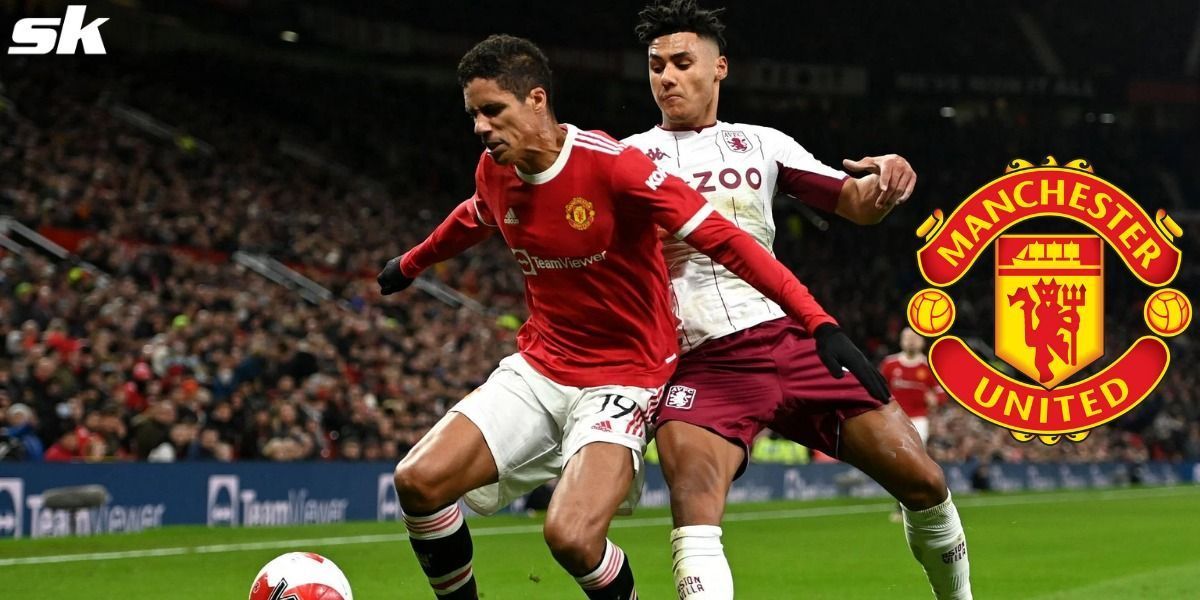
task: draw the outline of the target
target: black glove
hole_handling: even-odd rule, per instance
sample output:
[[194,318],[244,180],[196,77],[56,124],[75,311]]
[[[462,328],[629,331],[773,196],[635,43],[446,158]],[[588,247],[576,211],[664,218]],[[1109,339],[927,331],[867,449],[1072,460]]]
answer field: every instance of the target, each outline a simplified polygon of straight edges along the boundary
[[813,334],[815,339],[818,356],[834,378],[841,379],[844,375],[843,367],[851,372],[865,388],[871,396],[885,403],[889,401],[891,395],[886,380],[838,326],[830,323],[824,323],[816,328]]
[[386,296],[403,290],[407,288],[413,283],[414,279],[408,277],[403,274],[400,268],[400,263],[401,257],[397,256],[387,262],[384,268],[377,276],[381,294]]

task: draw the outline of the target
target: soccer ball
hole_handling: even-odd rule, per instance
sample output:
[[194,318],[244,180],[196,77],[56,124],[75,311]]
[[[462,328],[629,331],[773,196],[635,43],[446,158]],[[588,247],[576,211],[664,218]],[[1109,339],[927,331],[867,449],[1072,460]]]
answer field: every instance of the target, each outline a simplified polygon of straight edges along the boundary
[[1189,325],[1191,318],[1191,305],[1187,298],[1178,291],[1170,289],[1163,289],[1152,294],[1145,304],[1145,319],[1149,327],[1157,334],[1167,336],[1172,336],[1182,332]]
[[353,600],[350,586],[344,574],[332,561],[318,554],[303,552],[293,552],[278,556],[261,569],[255,579],[249,594],[249,600]]
[[943,291],[934,289],[926,289],[916,293],[908,305],[908,320],[913,329],[918,333],[925,336],[937,336],[949,329],[954,319],[954,307],[950,298]]

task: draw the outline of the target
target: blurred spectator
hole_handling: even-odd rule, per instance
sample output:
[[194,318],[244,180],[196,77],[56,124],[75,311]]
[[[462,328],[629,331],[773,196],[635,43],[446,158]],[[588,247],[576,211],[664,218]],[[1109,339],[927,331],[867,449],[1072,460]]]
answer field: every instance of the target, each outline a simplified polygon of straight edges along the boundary
[[5,414],[6,427],[0,428],[0,460],[25,461],[31,461],[35,462],[43,460],[44,450],[42,443],[35,432],[35,414],[26,404],[17,403],[9,406]]
[[195,428],[193,424],[185,422],[178,422],[170,426],[167,440],[151,450],[147,458],[148,462],[172,462],[190,460],[190,449],[196,438]]
[[45,462],[67,462],[82,458],[81,445],[81,436],[75,431],[67,431],[61,435],[59,439],[45,452]]

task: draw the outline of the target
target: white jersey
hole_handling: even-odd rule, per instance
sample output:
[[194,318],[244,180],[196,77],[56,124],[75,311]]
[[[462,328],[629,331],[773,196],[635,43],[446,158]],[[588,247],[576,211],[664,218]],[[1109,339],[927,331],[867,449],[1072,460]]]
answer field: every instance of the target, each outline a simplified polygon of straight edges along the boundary
[[[645,152],[659,167],[683,179],[704,196],[720,213],[750,234],[771,253],[776,232],[771,201],[780,192],[793,196],[806,204],[833,213],[846,174],[823,164],[788,135],[767,127],[720,122],[699,130],[670,131],[657,127],[622,141]],[[682,241],[663,234],[664,257],[670,273],[677,315],[680,319],[679,342],[685,353],[711,339],[718,338],[786,315],[781,308],[738,277]]]

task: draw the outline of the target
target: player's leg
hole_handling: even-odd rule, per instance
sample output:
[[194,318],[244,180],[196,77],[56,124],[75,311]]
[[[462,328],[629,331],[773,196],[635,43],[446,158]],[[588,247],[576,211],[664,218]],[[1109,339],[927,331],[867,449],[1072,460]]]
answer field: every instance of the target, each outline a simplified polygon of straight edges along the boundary
[[440,420],[397,465],[394,478],[400,504],[405,513],[429,513],[457,500],[466,492],[497,480],[498,474],[496,463],[478,426],[461,413],[451,412]]
[[657,428],[655,437],[664,476],[670,491],[670,504],[675,528],[703,525],[718,526],[722,519],[727,495],[733,480],[746,459],[746,451],[740,446],[702,427],[683,421],[668,421]]
[[621,386],[603,386],[583,389],[571,406],[565,422],[562,455],[567,461],[548,509],[544,532],[546,541],[557,561],[574,576],[588,597],[594,599],[628,600],[637,598],[631,566],[623,551],[606,538],[610,521],[624,502],[630,509],[640,497],[643,471],[642,457],[647,443],[647,409],[659,390]]
[[477,594],[473,570],[473,547],[470,535],[457,501],[465,492],[497,480],[497,467],[479,428],[464,415],[452,412],[445,416],[412,450],[396,467],[395,484],[413,549],[437,597],[444,599],[475,599]]
[[397,467],[395,481],[411,542],[438,598],[476,598],[476,588],[472,567],[473,552],[469,531],[456,501],[464,495],[474,509],[487,515],[554,475],[562,467],[558,452],[562,433],[553,416],[538,398],[556,395],[543,378],[533,372],[518,354],[504,359],[485,384],[462,400],[422,439]]
[[928,416],[910,416],[910,420],[917,433],[923,448],[927,446],[929,435],[930,424]]
[[470,599],[478,597],[472,567],[473,549],[468,528],[457,503],[458,498],[468,491],[497,480],[497,468],[482,434],[477,426],[461,413],[450,413],[443,418],[396,467],[395,484],[413,549],[438,598]]
[[670,495],[675,528],[671,534],[674,579],[678,597],[690,600],[728,600],[734,596],[733,576],[723,549],[721,524],[729,488],[744,467],[752,441],[782,401],[775,360],[770,356],[778,333],[775,328],[765,324],[707,342],[700,349],[681,358],[674,379],[656,410],[656,443]]
[[621,445],[599,442],[586,445],[568,461],[548,507],[544,532],[546,542],[555,558],[579,583],[589,599],[624,600],[635,598],[633,574],[628,560],[621,549],[606,538],[608,527],[619,506],[628,494],[628,489],[634,478],[634,463],[630,448]]
[[879,408],[847,418],[842,424],[837,448],[838,458],[858,468],[878,482],[909,510],[924,510],[940,504],[946,500],[948,492],[942,470],[928,455],[915,427],[896,403],[890,403]]
[[[916,430],[923,448],[927,448],[927,444],[929,432],[929,421],[927,416],[914,416],[908,415],[912,425]],[[897,523],[903,522],[903,515],[902,506],[899,500],[897,500],[894,511],[890,516],[891,521]]]
[[940,468],[928,455],[915,429],[896,403],[883,404],[870,396],[853,376],[834,379],[823,366],[815,353],[815,342],[797,325],[790,336],[777,347],[777,354],[788,404],[768,425],[772,429],[813,449],[824,452],[858,468],[878,482],[902,503],[908,541],[914,555],[924,568],[937,598],[971,598],[964,532]]
[[966,540],[958,513],[949,493],[942,470],[929,456],[918,432],[897,404],[893,403],[846,419],[842,424],[838,457],[872,477],[901,502],[907,540],[914,556],[922,564],[937,599],[971,599]]
[[690,423],[676,420],[660,424],[655,435],[663,473],[669,489],[674,528],[671,534],[674,579],[679,598],[712,600],[733,598],[732,574],[723,550],[720,525],[730,486],[747,458],[745,449],[706,429]]

